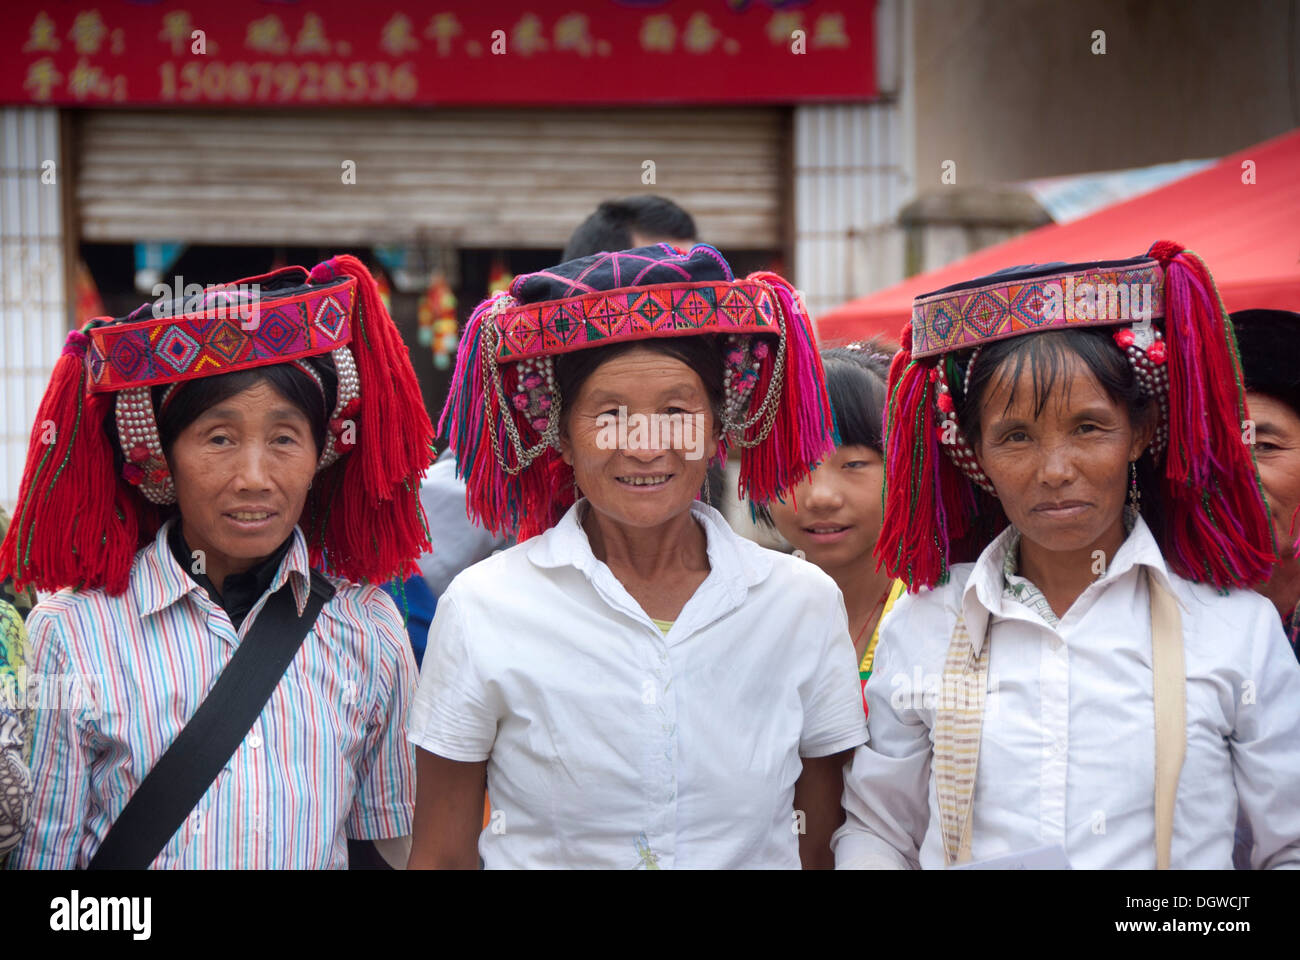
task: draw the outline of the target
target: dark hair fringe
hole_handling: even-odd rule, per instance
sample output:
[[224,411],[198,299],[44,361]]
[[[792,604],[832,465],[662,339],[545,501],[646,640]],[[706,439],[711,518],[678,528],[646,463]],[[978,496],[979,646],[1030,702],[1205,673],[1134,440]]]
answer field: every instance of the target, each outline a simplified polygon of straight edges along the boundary
[[[846,346],[826,349],[821,352],[827,392],[832,416],[837,447],[856,445],[867,446],[883,456],[884,420],[887,402],[887,382],[889,365],[896,348],[887,345],[883,338],[876,337]],[[767,505],[751,503],[751,515],[755,521],[770,528],[774,525]]]
[[[325,388],[324,398],[314,381],[291,363],[268,365],[184,382],[179,385],[161,416],[156,414],[168,384],[152,387],[151,396],[164,455],[168,455],[177,437],[206,410],[260,383],[265,383],[304,413],[309,421],[318,456],[324,445],[329,413],[335,405],[337,381],[332,359],[327,355],[304,358],[320,376]],[[124,462],[115,417],[106,417],[104,427],[114,452],[115,470],[120,475]]]
[[[968,368],[971,351],[948,355],[939,361],[949,363],[948,378],[954,392],[959,425],[973,448],[980,438],[980,409],[991,387],[1005,382],[1010,385],[1007,408],[1013,403],[1023,370],[1029,369],[1036,418],[1056,395],[1057,384],[1064,378],[1069,355],[1082,362],[1104,392],[1115,403],[1124,407],[1135,430],[1159,413],[1153,398],[1142,392],[1130,362],[1113,340],[1114,327],[1096,327],[1067,330],[1054,330],[987,343],[980,351],[973,371]],[[1147,450],[1137,460],[1137,477],[1143,517],[1153,530],[1163,529],[1159,469]],[[999,501],[989,497],[988,504],[997,504],[998,519],[988,526],[1000,529],[1006,519]],[[953,562],[974,559],[963,556]]]
[[567,419],[571,404],[588,378],[603,364],[635,348],[641,348],[672,357],[687,365],[700,377],[708,397],[716,426],[720,427],[724,398],[724,359],[720,338],[716,336],[690,336],[684,337],[654,338],[624,342],[601,347],[580,350],[555,357],[556,386],[562,403],[561,420]]

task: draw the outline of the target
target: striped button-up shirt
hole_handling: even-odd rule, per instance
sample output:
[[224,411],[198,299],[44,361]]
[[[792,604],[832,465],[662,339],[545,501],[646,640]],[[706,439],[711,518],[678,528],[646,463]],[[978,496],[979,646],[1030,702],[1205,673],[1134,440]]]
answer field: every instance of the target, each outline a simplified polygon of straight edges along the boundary
[[[29,706],[33,723],[33,805],[27,832],[10,860],[11,868],[84,868],[143,779],[182,730],[250,630],[270,595],[288,581],[301,613],[311,592],[307,545],[299,529],[269,588],[236,631],[226,613],[177,563],[168,546],[166,526],[135,558],[128,589],[116,598],[101,590],[61,591],[35,607],[29,619]],[[402,836],[410,832],[414,795],[414,751],[404,742],[403,727],[417,672],[399,612],[383,590],[335,580],[337,592],[327,604],[254,725],[192,812],[152,863],[152,868],[346,868],[348,840]]]

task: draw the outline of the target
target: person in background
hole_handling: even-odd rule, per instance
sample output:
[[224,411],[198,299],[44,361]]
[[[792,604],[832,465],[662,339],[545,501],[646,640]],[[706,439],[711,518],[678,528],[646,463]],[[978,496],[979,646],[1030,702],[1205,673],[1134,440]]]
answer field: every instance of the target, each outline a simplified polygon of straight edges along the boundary
[[[911,588],[886,620],[867,692],[871,742],[856,752],[845,790],[846,822],[833,840],[838,867],[940,867],[1004,857],[1091,869],[1230,868],[1238,811],[1253,831],[1252,867],[1300,867],[1300,672],[1269,602],[1249,588],[1267,577],[1273,557],[1271,532],[1250,451],[1242,436],[1244,396],[1232,333],[1205,264],[1178,244],[1162,242],[1133,259],[1016,267],[919,297],[891,370],[886,438],[886,519],[875,555]],[[1150,290],[1150,311],[1135,317],[1119,302],[1090,301],[1085,291]]]
[[772,523],[780,533],[807,561],[814,563],[834,579],[843,597],[863,689],[869,679],[882,620],[907,586],[879,569],[872,554],[880,533],[884,470],[882,428],[889,363],[893,355],[877,339],[821,352],[834,428],[835,451],[781,498],[755,510],[761,521]]
[[1268,582],[1259,588],[1278,610],[1293,650],[1300,659],[1300,558],[1297,525],[1300,508],[1300,313],[1281,310],[1245,310],[1231,314],[1237,337],[1250,417],[1253,423],[1255,457],[1266,502],[1271,515],[1278,558]]
[[[801,479],[832,447],[830,415],[810,321],[790,285],[768,272],[736,280],[718,250],[698,244],[685,254],[665,244],[589,257],[516,278],[509,292],[479,305],[462,340],[447,413],[453,449],[469,482],[469,508],[488,529],[518,529],[519,544],[462,572],[440,600],[407,729],[418,758],[416,829],[410,867],[485,867],[660,868],[792,868],[830,866],[829,836],[842,817],[839,799],[843,761],[866,737],[843,606],[833,581],[814,566],[743,540],[699,497],[709,461],[724,436],[743,443],[740,481],[754,502],[765,503]],[[488,827],[480,819],[486,781],[493,807]],[[575,312],[594,319],[573,331],[563,320]]]
[[[286,267],[249,282],[209,288],[201,301],[147,303],[122,320],[97,319],[70,333],[39,409],[15,516],[0,550],[0,574],[48,593],[28,618],[31,671],[41,677],[78,678],[66,704],[33,711],[32,815],[9,865],[20,868],[347,868],[353,841],[390,845],[403,863],[414,798],[414,757],[402,730],[417,671],[397,610],[376,584],[408,568],[429,545],[413,484],[431,460],[432,431],[409,360],[372,277],[354,257],[340,255],[312,268]],[[234,747],[223,768],[207,764],[197,749],[165,786],[201,798],[174,823],[163,798],[132,808],[136,795],[147,797],[196,713],[223,718],[240,696],[208,701],[229,669],[257,662],[256,675],[236,670],[243,689],[267,687],[267,699],[244,698],[250,726],[225,724]],[[202,338],[218,322],[228,335],[220,344]],[[54,445],[40,443],[40,424],[54,423]],[[304,628],[296,648],[281,640],[297,624]]]
[[637,195],[603,202],[572,234],[562,256],[563,263],[601,252],[611,252],[646,246],[662,242],[685,249],[698,239],[695,221],[689,213],[669,199],[655,195]]
[[31,740],[27,700],[27,682],[24,651],[26,639],[23,619],[12,605],[0,599],[0,867],[4,864],[10,852],[20,841],[30,814],[31,798],[31,775],[28,767]]
[[[0,580],[0,601],[8,602],[16,609],[21,618],[25,618],[36,602],[35,591],[30,587],[20,591],[15,589],[11,577]],[[10,517],[4,509],[0,506],[0,542],[2,542],[8,531],[10,523]]]
[[[515,542],[510,530],[492,534],[470,520],[466,511],[466,484],[457,474],[455,457],[445,449],[422,478],[420,499],[431,529],[439,530],[438,549],[419,558],[421,581],[412,580],[386,588],[408,615],[408,630],[417,662],[422,662],[428,627],[436,611],[437,601],[456,574]],[[569,261],[608,251],[617,251],[664,242],[680,247],[696,241],[696,225],[690,214],[669,199],[652,194],[605,201],[573,231],[564,252],[563,261]],[[711,492],[722,489],[721,470],[711,469],[709,483]]]

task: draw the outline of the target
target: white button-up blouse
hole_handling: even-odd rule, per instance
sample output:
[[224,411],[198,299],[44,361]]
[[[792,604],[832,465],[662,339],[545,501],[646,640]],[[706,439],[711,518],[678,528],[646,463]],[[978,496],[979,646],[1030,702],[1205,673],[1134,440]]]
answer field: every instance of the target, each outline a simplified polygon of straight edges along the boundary
[[1154,740],[1150,617],[1146,567],[1172,591],[1180,607],[1185,642],[1187,747],[1177,791],[1171,859],[1174,868],[1231,868],[1238,807],[1254,831],[1253,867],[1300,866],[1300,671],[1271,604],[1253,591],[1229,590],[1226,595],[1171,574],[1148,527],[1140,518],[1104,574],[1081,594],[1054,629],[1029,607],[1003,595],[1003,558],[1016,530],[1008,528],[972,563],[954,565],[948,584],[901,598],[883,626],[873,674],[864,691],[869,705],[870,743],[856,751],[845,789],[846,822],[832,840],[838,867],[939,867],[944,861],[935,783],[931,770],[935,705],[959,603],[977,653],[988,623],[990,648],[987,696],[972,808],[972,859],[977,861],[1047,845],[1062,844],[1073,866],[1087,868],[1151,868],[1155,867]]
[[603,563],[595,558],[578,518],[582,500],[552,530],[470,567],[455,579],[438,604],[407,729],[411,743],[442,757],[467,762],[486,760],[492,816],[480,836],[479,851],[487,867],[683,868],[799,867],[799,825],[792,803],[802,757],[820,757],[856,747],[867,739],[856,670],[843,601],[833,581],[814,565],[760,547],[736,535],[717,511],[696,502],[691,511],[706,533],[710,572],[665,635]]

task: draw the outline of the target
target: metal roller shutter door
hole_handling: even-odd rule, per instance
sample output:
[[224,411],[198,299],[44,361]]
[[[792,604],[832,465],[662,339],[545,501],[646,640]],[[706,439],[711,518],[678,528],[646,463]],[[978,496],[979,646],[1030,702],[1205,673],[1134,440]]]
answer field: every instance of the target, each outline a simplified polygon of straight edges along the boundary
[[[780,249],[789,115],[782,109],[684,109],[524,111],[496,110],[273,112],[92,111],[78,117],[76,196],[81,239],[100,243],[174,239],[200,243],[364,244],[420,241],[467,247],[562,247],[573,227],[603,199],[646,192],[668,195],[694,214],[702,236],[723,247]],[[642,184],[643,162],[655,163],[655,184]],[[342,183],[344,161],[355,162],[355,184]]]

